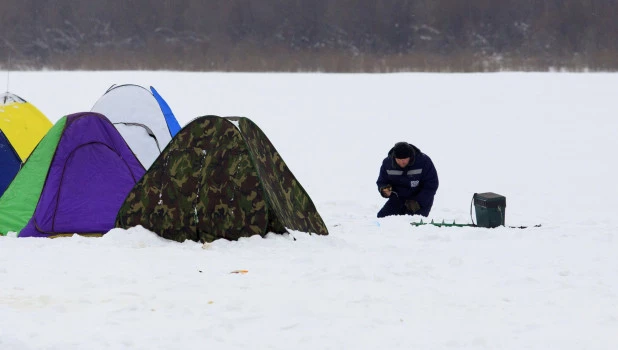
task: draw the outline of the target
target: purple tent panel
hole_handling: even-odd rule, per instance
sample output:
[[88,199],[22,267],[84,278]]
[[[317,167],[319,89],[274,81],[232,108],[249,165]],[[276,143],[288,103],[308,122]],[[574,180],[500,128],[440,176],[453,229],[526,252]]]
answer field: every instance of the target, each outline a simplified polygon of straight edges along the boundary
[[117,213],[129,192],[144,174],[145,170],[130,149],[120,134],[107,118],[100,114],[91,112],[73,114],[67,117],[66,125],[53,158],[42,193],[33,216],[25,228],[20,232],[19,237],[46,237],[58,234],[74,233],[91,234],[98,233],[103,234],[113,228]]

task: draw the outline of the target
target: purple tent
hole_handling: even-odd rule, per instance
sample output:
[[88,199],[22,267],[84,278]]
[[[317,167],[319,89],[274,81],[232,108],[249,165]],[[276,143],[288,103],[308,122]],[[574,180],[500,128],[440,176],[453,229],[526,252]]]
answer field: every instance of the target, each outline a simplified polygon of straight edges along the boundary
[[116,215],[125,198],[135,184],[144,175],[145,170],[111,122],[103,115],[91,111],[67,116],[65,125],[59,140],[37,205],[32,217],[24,229],[19,233],[19,237],[46,237],[77,233],[82,234],[104,234],[114,227]]

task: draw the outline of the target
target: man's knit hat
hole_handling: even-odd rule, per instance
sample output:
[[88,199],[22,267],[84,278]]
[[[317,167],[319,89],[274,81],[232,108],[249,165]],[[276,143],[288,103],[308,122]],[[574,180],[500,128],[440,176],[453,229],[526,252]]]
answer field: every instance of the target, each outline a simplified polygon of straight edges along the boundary
[[399,142],[394,145],[393,152],[394,158],[401,159],[409,158],[413,156],[413,149],[411,145],[406,142]]

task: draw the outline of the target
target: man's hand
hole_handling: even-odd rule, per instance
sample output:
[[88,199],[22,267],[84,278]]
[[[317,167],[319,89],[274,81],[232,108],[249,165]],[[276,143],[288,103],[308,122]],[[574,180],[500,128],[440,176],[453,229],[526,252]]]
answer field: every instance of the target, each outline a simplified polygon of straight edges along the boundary
[[392,192],[392,187],[389,183],[389,185],[384,186],[380,188],[380,192],[382,196],[386,198],[390,197],[390,196]]
[[407,209],[413,213],[421,209],[421,208],[419,204],[416,200],[406,200],[405,205]]

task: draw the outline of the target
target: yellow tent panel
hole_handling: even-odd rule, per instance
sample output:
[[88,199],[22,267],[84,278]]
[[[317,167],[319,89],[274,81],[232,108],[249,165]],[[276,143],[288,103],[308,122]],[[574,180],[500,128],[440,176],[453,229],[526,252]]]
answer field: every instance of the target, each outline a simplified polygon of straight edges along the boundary
[[27,159],[30,154],[52,126],[51,121],[35,107],[26,101],[16,95],[8,93],[0,94],[0,131],[4,134],[15,150],[23,162]]

